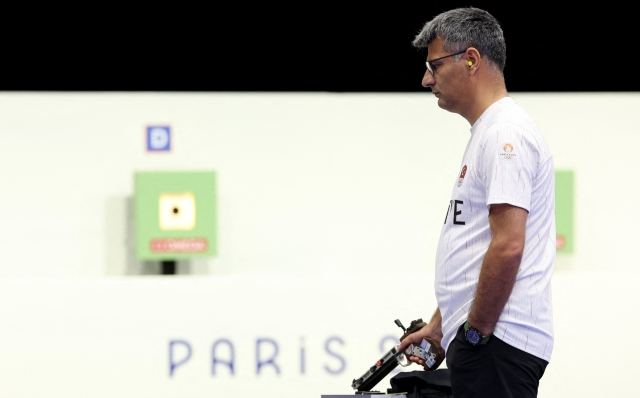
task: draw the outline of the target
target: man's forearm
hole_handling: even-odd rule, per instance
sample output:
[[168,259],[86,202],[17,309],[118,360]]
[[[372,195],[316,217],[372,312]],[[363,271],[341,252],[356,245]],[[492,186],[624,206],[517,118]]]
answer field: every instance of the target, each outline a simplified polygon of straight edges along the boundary
[[515,280],[522,256],[522,252],[517,250],[509,250],[508,242],[497,242],[494,239],[491,243],[483,261],[475,297],[468,319],[470,324],[484,335],[492,333],[515,284]]

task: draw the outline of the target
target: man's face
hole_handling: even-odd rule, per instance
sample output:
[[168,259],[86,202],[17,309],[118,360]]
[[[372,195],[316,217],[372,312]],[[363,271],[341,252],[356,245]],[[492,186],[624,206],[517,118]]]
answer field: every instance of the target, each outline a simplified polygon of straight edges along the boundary
[[[422,86],[431,88],[432,92],[438,99],[438,106],[451,112],[459,113],[464,104],[466,88],[468,83],[469,76],[465,68],[465,64],[462,60],[456,61],[455,57],[449,57],[433,62],[434,76],[427,69],[422,80]],[[428,61],[452,54],[443,49],[443,38],[437,37],[428,46]]]

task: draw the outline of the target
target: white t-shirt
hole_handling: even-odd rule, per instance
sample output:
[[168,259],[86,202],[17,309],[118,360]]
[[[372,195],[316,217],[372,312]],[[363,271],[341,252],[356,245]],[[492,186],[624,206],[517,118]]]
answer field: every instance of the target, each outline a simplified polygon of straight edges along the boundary
[[482,263],[492,237],[488,218],[490,205],[504,203],[520,207],[528,211],[524,252],[513,289],[495,328],[494,335],[508,344],[549,362],[553,346],[552,306],[551,301],[551,281],[556,251],[554,172],[552,154],[534,122],[512,98],[506,96],[489,107],[471,128],[471,134],[459,172],[456,176],[452,195],[437,249],[435,288],[439,308],[442,316],[443,348],[447,349],[459,326],[466,321],[474,299]]

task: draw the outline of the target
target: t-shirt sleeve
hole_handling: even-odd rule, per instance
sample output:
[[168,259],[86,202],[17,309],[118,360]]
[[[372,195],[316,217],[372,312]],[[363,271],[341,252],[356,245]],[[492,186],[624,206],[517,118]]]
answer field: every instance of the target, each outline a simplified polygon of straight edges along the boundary
[[539,152],[535,141],[530,133],[522,127],[508,122],[502,122],[493,125],[487,129],[481,141],[481,145],[484,150],[478,160],[478,169],[487,194],[487,205],[504,203],[523,208],[529,212],[530,210],[532,190],[539,162]]

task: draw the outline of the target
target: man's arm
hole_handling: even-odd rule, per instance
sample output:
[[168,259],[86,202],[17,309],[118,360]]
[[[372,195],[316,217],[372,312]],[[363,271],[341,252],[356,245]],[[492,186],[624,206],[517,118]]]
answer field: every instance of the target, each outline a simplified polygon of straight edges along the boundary
[[524,250],[526,222],[528,213],[525,209],[507,204],[491,204],[489,215],[489,221],[492,237],[488,250],[484,258],[482,265],[475,297],[468,319],[469,324],[482,334],[487,335],[493,331],[513,288]]

